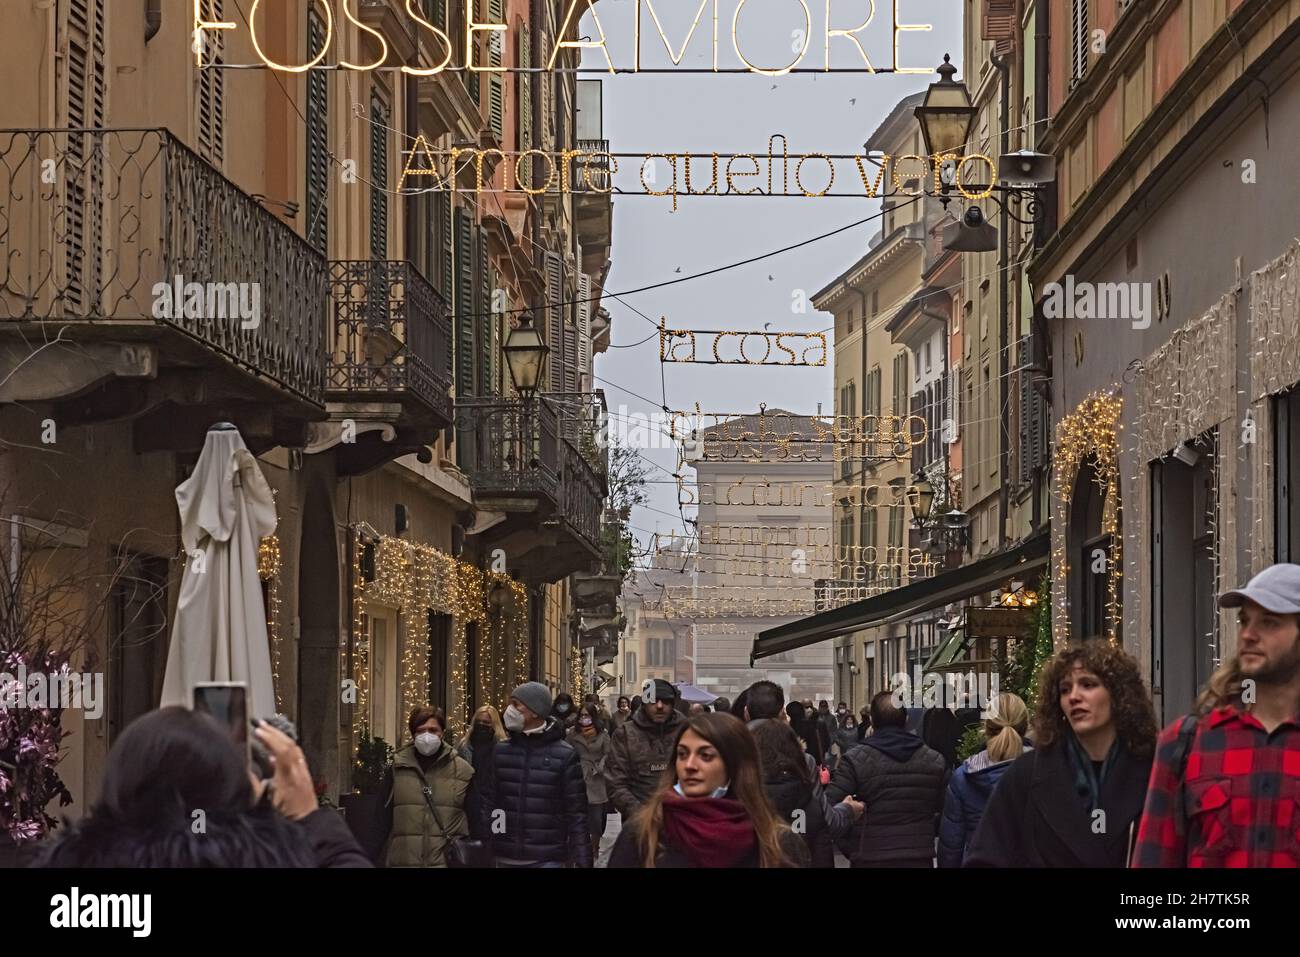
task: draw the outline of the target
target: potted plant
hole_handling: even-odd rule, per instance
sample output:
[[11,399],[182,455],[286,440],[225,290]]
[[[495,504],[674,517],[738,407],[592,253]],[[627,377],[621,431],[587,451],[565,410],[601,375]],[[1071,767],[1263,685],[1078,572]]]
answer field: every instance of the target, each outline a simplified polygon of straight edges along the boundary
[[373,859],[379,856],[385,836],[379,830],[379,812],[388,795],[383,792],[384,778],[392,763],[394,748],[382,738],[370,736],[369,728],[364,728],[358,747],[352,775],[353,793],[340,795],[340,803],[349,826],[361,847]]

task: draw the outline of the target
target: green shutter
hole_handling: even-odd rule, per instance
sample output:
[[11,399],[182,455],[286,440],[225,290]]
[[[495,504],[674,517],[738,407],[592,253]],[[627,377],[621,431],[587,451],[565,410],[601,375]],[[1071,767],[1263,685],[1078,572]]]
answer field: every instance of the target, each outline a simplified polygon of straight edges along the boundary
[[482,396],[491,395],[491,359],[492,289],[486,232],[481,226],[475,229],[476,260],[479,294],[479,303],[474,321],[478,343],[478,365],[476,373],[477,394]]
[[[532,102],[533,74],[522,72],[517,75],[518,90],[517,131],[518,140],[517,149],[520,153],[532,148]],[[518,62],[522,70],[531,67],[530,31],[527,26],[522,26],[517,34],[518,50]],[[519,181],[532,188],[532,158],[530,157],[519,164]]]
[[474,336],[475,289],[473,268],[474,264],[474,233],[471,215],[466,210],[456,209],[456,274],[457,278],[455,307],[456,365],[456,391],[459,396],[470,396],[474,394],[474,361],[475,357]]
[[[481,109],[480,96],[479,74],[468,67],[480,65],[473,49],[470,54],[474,57],[466,66],[464,73],[467,91],[477,107]],[[472,0],[472,8],[475,21],[480,22],[479,17],[480,0]]]
[[446,190],[435,193],[438,208],[439,252],[441,267],[439,272],[440,290],[448,304],[454,300],[453,215],[452,191],[449,186]]
[[[489,73],[488,107],[490,127],[497,141],[501,141],[503,134],[504,88],[503,73]],[[501,67],[503,59],[503,45],[507,31],[494,31],[488,34],[488,66],[495,68]],[[488,0],[489,20],[493,23],[504,23],[504,0]]]
[[[330,176],[328,151],[329,107],[328,85],[325,72],[310,71],[307,80],[306,140],[307,151],[306,172],[306,213],[307,241],[324,254],[327,250],[328,224],[328,187]],[[314,6],[308,13],[308,46],[310,55],[315,56],[325,44],[325,24],[320,14]]]

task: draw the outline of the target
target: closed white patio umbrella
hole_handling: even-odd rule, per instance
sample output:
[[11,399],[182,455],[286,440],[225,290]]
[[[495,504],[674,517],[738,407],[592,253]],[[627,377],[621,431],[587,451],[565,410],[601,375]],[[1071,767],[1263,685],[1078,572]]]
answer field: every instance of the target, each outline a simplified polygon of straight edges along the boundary
[[209,431],[193,474],[176,488],[182,540],[187,556],[172,633],[160,706],[191,706],[191,687],[197,682],[238,681],[248,684],[250,716],[265,717],[276,712],[265,611],[258,572],[259,539],[273,532],[278,522],[271,489],[235,426],[218,422]]

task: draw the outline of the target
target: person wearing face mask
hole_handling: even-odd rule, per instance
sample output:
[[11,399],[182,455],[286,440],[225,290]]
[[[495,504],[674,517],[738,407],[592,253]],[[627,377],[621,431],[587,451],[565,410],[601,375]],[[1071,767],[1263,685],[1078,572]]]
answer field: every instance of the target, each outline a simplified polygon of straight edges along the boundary
[[411,713],[408,724],[413,740],[395,753],[392,765],[386,773],[382,793],[386,794],[383,829],[387,835],[380,859],[386,867],[448,867],[447,851],[453,839],[468,836],[470,832],[467,804],[473,804],[471,783],[476,771],[446,741],[446,718],[442,709],[421,706]]
[[[486,780],[492,773],[496,745],[508,737],[496,708],[490,705],[483,705],[478,708],[471,719],[468,732],[457,753],[475,769],[475,779],[479,782]],[[469,818],[470,836],[478,840],[487,840],[481,829],[483,818],[480,804],[481,788],[477,786],[471,789],[466,809]]]
[[564,726],[551,715],[553,705],[550,690],[540,682],[527,682],[513,690],[503,720],[509,738],[495,745],[492,771],[481,783],[481,829],[499,868],[529,868],[592,867],[593,859],[588,821],[587,794],[579,752],[564,739]]
[[610,727],[610,734],[615,733],[625,723],[630,719],[632,715],[630,699],[626,696],[618,696],[616,710],[612,716]]
[[587,795],[588,819],[594,857],[598,854],[608,815],[608,799],[605,772],[610,746],[610,739],[601,720],[598,706],[589,703],[579,714],[575,726],[567,733],[566,740],[579,753]]
[[610,856],[610,868],[761,868],[809,866],[807,844],[779,819],[764,789],[758,751],[753,736],[744,723],[729,714],[703,713],[685,719],[672,738],[672,760],[657,789],[621,831]]
[[646,680],[642,690],[642,697],[645,702],[632,718],[616,731],[611,740],[611,754],[607,766],[607,779],[609,796],[624,823],[629,821],[638,808],[648,800],[658,787],[661,777],[670,764],[673,744],[677,732],[686,722],[686,717],[676,710],[677,690],[671,683],[661,679]]
[[554,703],[551,715],[567,730],[573,727],[577,719],[577,711],[574,705],[572,697],[568,693],[561,692],[555,696]]
[[1147,793],[1157,733],[1151,700],[1136,661],[1117,645],[1102,639],[1061,651],[1043,667],[1033,728],[1034,749],[1015,759],[994,790],[966,851],[962,866],[1015,867],[1124,867]]

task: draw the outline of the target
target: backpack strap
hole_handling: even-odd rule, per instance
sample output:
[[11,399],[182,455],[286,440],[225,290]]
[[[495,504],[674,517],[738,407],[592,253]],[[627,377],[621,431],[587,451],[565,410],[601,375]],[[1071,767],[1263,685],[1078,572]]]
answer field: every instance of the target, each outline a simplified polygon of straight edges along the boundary
[[1172,763],[1175,767],[1178,784],[1174,797],[1174,819],[1177,837],[1183,838],[1186,832],[1185,793],[1184,779],[1188,760],[1193,746],[1199,720],[1195,713],[1184,716],[1180,724]]

